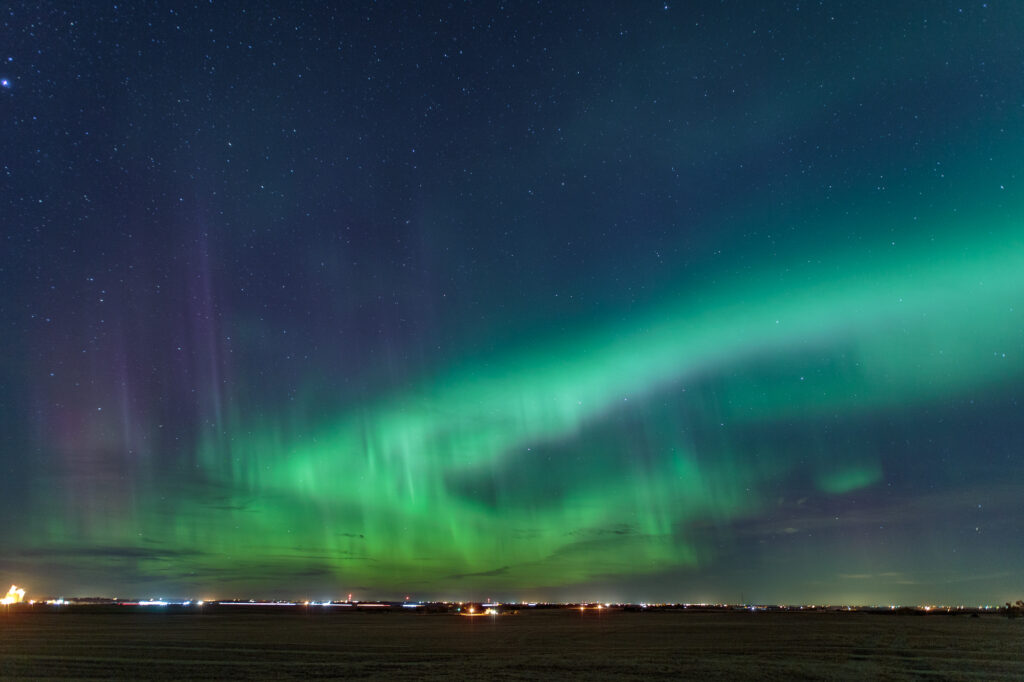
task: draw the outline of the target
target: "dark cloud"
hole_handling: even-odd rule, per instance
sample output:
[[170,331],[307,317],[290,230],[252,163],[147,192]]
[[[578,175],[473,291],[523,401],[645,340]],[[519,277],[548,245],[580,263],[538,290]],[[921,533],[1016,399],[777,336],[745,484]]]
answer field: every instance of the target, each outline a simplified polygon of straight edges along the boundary
[[605,536],[624,536],[636,534],[635,528],[630,524],[623,523],[621,524],[614,524],[603,527],[595,527],[576,529],[565,534],[572,536],[598,537]]
[[17,550],[15,554],[22,557],[65,559],[74,559],[83,557],[105,559],[177,560],[186,559],[194,559],[210,555],[210,553],[197,550],[190,550],[160,549],[140,547],[118,546],[62,546],[60,547],[46,547]]
[[488,571],[458,574],[449,575],[447,578],[452,579],[463,579],[473,577],[493,577],[506,574],[510,568],[509,566],[505,566]]

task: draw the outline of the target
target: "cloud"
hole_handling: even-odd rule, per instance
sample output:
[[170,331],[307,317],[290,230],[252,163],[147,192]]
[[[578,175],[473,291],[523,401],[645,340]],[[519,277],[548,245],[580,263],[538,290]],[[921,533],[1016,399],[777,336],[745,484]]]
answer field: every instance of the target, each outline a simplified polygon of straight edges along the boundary
[[505,574],[510,568],[510,566],[504,566],[499,568],[488,571],[450,575],[446,578],[455,579],[461,579],[471,577],[491,577]]
[[622,536],[635,534],[635,530],[631,524],[621,523],[623,524],[615,524],[604,527],[581,528],[569,531],[566,535],[575,536],[586,536],[590,537],[613,536]]
[[17,552],[17,556],[36,558],[62,558],[77,559],[83,557],[117,559],[166,560],[195,557],[208,556],[207,552],[194,550],[150,549],[152,548],[118,546],[62,546],[24,549]]

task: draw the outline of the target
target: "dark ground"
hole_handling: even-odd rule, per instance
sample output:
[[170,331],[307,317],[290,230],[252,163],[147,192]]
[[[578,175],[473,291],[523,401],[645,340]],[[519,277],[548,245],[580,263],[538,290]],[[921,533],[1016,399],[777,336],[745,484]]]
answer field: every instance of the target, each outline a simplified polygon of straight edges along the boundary
[[861,679],[1024,679],[1024,621],[994,616],[908,616],[832,613],[654,613],[543,611],[469,619],[447,614],[381,613],[211,612],[204,614],[141,612],[123,607],[119,610],[0,611],[0,678],[118,678],[177,679],[373,677],[390,679],[430,677],[507,679],[689,676],[699,679],[749,677],[776,679],[822,678]]

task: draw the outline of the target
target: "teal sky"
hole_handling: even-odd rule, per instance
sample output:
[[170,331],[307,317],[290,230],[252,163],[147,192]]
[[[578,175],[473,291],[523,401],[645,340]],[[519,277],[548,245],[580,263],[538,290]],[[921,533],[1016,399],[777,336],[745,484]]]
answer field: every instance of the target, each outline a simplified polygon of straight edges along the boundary
[[7,136],[1,205],[8,225],[0,268],[1,577],[39,594],[415,598],[999,604],[1022,596],[1020,385],[1024,374],[1024,75],[1024,10],[1014,3],[931,3],[882,8],[697,2],[403,8],[358,3],[340,11],[302,2],[278,12],[229,8],[17,8],[3,21],[14,38],[0,59]]

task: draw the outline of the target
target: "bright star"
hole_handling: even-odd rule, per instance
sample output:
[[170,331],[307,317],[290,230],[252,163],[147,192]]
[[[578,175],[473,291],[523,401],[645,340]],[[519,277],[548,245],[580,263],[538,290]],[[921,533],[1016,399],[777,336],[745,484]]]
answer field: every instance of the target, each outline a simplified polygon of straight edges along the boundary
[[0,80],[0,87],[6,88],[10,88],[11,84],[9,80],[10,79],[4,78]]

